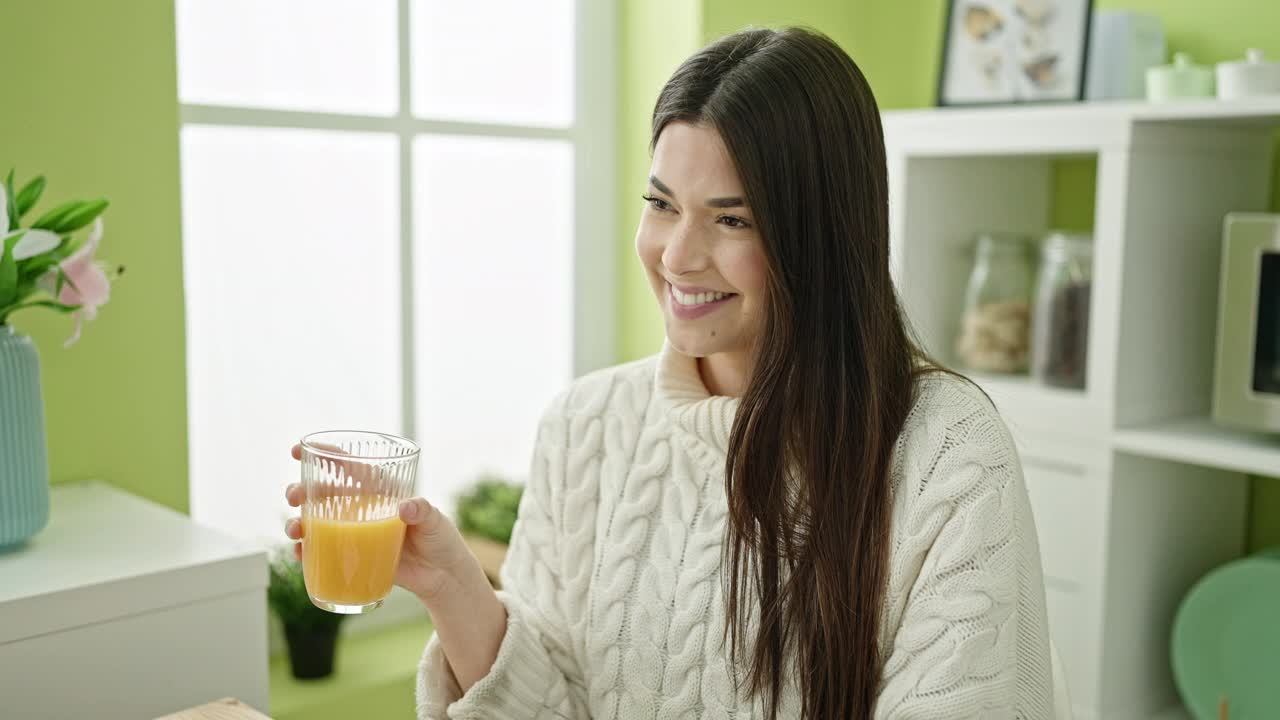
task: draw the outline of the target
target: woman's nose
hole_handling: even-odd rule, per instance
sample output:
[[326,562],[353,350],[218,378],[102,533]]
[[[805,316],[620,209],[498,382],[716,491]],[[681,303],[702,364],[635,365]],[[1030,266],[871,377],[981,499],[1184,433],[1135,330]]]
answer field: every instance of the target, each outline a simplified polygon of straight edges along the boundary
[[698,272],[707,268],[707,256],[705,250],[705,245],[693,230],[687,223],[680,223],[668,241],[662,253],[662,264],[673,274],[680,275]]

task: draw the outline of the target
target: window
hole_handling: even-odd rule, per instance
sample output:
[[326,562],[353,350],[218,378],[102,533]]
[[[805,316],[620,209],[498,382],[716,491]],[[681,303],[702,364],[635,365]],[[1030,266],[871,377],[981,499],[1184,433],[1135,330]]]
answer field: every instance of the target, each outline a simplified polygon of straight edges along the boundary
[[375,429],[408,435],[421,443],[420,491],[447,510],[458,492],[484,470],[520,479],[527,469],[538,415],[572,376],[609,363],[613,356],[613,8],[587,0],[470,0],[466,3],[423,0],[176,0],[186,306],[191,509],[194,519],[249,538],[278,541],[285,513],[281,488],[299,474],[286,449],[307,431],[345,428]]

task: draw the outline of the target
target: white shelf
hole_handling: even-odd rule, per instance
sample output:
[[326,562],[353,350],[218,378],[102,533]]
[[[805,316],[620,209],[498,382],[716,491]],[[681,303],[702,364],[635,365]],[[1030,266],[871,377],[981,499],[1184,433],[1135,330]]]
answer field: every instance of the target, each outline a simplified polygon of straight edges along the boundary
[[1047,119],[1066,118],[1083,121],[1098,120],[1154,121],[1219,120],[1248,122],[1257,121],[1270,122],[1280,116],[1280,96],[1223,100],[1212,98],[1200,98],[1158,103],[1132,100],[1077,102],[1036,105],[1005,105],[986,107],[929,109],[888,111],[883,114],[888,121],[905,124],[950,124],[976,118],[985,122],[1039,122]]
[[1101,440],[1105,437],[1103,426],[1094,420],[1098,413],[1096,399],[1085,390],[1059,388],[1045,385],[1028,376],[973,373],[966,371],[966,375],[983,389],[1000,412],[1023,453],[1042,460],[1062,461],[1076,459],[1073,451],[1058,449],[1048,439],[1082,442]]
[[889,149],[899,148],[911,155],[1046,154],[1093,153],[1107,147],[1121,147],[1132,140],[1134,123],[1207,124],[1237,128],[1252,126],[1262,128],[1280,125],[1280,97],[1262,97],[1227,101],[1210,98],[1161,103],[1138,101],[1115,101],[979,108],[949,108],[937,110],[890,111],[882,114]]
[[1082,402],[1087,398],[1084,389],[1060,388],[1043,384],[1028,375],[1000,374],[964,371],[966,375],[976,382],[990,393],[1017,399],[1021,402]]
[[1246,473],[1273,476],[1280,475],[1280,436],[1242,432],[1219,427],[1206,417],[1196,417],[1163,422],[1147,426],[1118,430],[1113,438],[1115,448],[1132,454]]

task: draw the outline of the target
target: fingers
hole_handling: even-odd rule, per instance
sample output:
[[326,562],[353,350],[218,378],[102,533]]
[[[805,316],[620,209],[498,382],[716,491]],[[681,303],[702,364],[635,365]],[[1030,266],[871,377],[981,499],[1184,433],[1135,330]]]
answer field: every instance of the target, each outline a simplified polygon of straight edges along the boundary
[[415,525],[420,524],[427,520],[435,509],[424,498],[419,497],[402,501],[399,506],[399,513],[400,519],[408,525]]
[[295,540],[301,540],[304,534],[304,532],[302,524],[298,518],[291,518],[286,522],[285,531],[288,538]]
[[302,560],[302,542],[295,542],[293,547],[295,558],[300,561]]
[[301,483],[291,483],[286,487],[285,494],[288,504],[292,507],[298,507],[305,501],[306,493]]
[[[309,447],[334,455],[340,456],[349,455],[347,451],[336,445],[325,443],[310,443]],[[293,453],[295,458],[300,460],[301,448],[301,444],[294,444]]]
[[321,474],[334,475],[350,479],[350,484],[333,487],[331,482],[318,482],[312,490],[321,496],[334,495],[361,494],[361,491],[353,492],[348,485],[353,484],[366,492],[380,492],[379,488],[388,481],[376,463],[361,459],[342,459],[350,453],[335,445],[324,443],[312,443],[304,450],[301,444],[295,444],[291,449],[291,455],[296,460],[303,460],[305,453],[307,462],[314,463]]

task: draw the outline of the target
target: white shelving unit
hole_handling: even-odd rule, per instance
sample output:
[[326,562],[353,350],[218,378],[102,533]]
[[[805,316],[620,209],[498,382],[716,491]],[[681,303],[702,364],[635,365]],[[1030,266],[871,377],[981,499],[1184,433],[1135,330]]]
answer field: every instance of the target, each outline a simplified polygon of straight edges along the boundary
[[1019,444],[1040,538],[1051,629],[1066,671],[1077,719],[1124,720],[1159,717],[1177,705],[1168,656],[1169,634],[1176,607],[1192,584],[1210,569],[1242,554],[1244,546],[1248,473],[1280,476],[1280,438],[1219,429],[1207,420],[1211,397],[1222,224],[1226,212],[1267,210],[1274,134],[1280,127],[1280,97],[1236,102],[1208,100],[1158,105],[1127,102],[1008,108],[893,112],[884,114],[890,181],[890,214],[895,278],[916,330],[930,353],[951,364],[975,233],[997,230],[1042,234],[1049,230],[1055,160],[1088,156],[1096,161],[1094,256],[1086,387],[1080,391],[1049,388],[1023,377],[976,376],[1000,409]]

